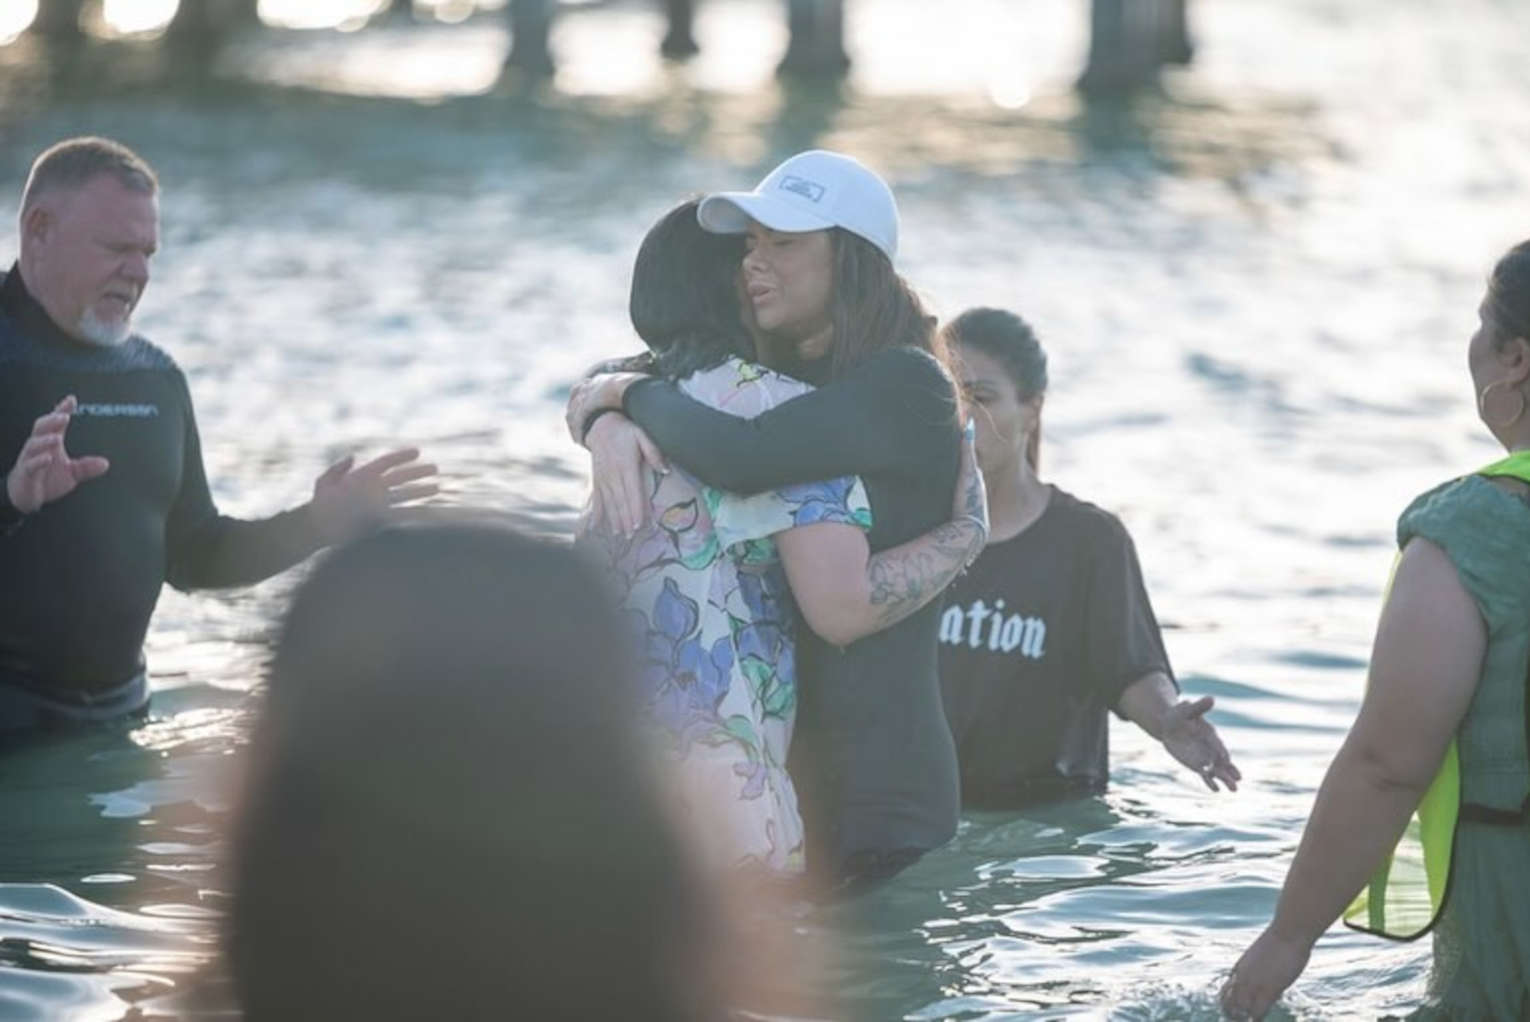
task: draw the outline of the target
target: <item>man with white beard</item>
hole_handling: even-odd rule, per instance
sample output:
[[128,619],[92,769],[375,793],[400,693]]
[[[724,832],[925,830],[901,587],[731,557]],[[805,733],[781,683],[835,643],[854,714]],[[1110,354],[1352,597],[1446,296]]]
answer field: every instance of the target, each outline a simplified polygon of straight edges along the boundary
[[144,712],[149,696],[142,645],[163,582],[185,589],[253,584],[375,523],[390,506],[435,492],[423,479],[435,473],[413,450],[397,450],[357,468],[349,457],[318,476],[311,502],[268,519],[246,522],[219,515],[208,490],[187,381],[170,357],[131,330],[131,316],[150,279],[150,262],[158,246],[158,182],[151,167],[129,149],[107,139],[83,138],[62,142],[37,157],[22,196],[18,262],[0,278],[0,466],[11,465],[0,491],[0,746],[16,732],[116,718]]

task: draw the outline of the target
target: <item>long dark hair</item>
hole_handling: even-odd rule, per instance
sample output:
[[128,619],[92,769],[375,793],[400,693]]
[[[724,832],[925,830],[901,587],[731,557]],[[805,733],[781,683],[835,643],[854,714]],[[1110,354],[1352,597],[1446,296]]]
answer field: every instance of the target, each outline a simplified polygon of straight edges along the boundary
[[830,305],[833,340],[830,362],[830,379],[840,379],[876,353],[894,347],[911,347],[931,353],[944,365],[949,365],[944,343],[935,331],[935,318],[928,313],[912,287],[895,270],[888,257],[868,241],[843,229],[833,228],[831,238],[833,246],[833,289]]
[[[1032,327],[1018,314],[997,308],[977,307],[965,311],[943,326],[941,334],[952,347],[969,346],[989,356],[999,363],[1013,383],[1020,401],[1024,403],[1044,395],[1048,384],[1047,357]],[[1033,471],[1039,468],[1040,426],[1027,441],[1026,458]]]
[[635,330],[649,348],[652,357],[633,367],[675,379],[713,367],[733,356],[755,360],[755,346],[741,320],[737,282],[738,269],[743,253],[742,237],[709,233],[701,227],[695,214],[700,201],[691,198],[665,213],[646,234],[635,260],[629,302],[629,316]]
[[1485,308],[1493,330],[1495,347],[1500,347],[1516,337],[1530,340],[1530,239],[1513,246],[1495,265],[1489,280]]
[[615,606],[598,573],[568,548],[491,525],[399,527],[337,550],[299,587],[284,623],[260,720],[252,735],[250,775],[235,827],[227,954],[246,1019],[262,1020],[541,1017],[698,1022],[721,1014],[698,1000],[684,965],[711,941],[709,906],[666,810],[638,724],[631,661]]

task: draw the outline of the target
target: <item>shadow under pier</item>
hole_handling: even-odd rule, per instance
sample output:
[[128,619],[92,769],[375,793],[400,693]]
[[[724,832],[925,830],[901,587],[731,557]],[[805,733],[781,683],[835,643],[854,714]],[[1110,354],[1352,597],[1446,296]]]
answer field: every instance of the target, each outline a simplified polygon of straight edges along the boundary
[[[1090,3],[1091,40],[1087,65],[1077,80],[1079,89],[1092,95],[1121,94],[1153,89],[1164,66],[1190,63],[1193,51],[1186,0],[1076,0]],[[848,0],[780,0],[788,31],[788,45],[777,66],[779,76],[807,80],[839,79],[849,71],[853,59],[845,37]],[[258,0],[181,0],[169,22],[153,35],[155,44],[168,50],[179,64],[193,72],[208,66],[234,36],[262,26]],[[564,5],[558,0],[508,0],[500,13],[477,5],[478,0],[467,0],[469,15],[507,18],[510,41],[502,75],[507,82],[545,82],[556,73],[558,63],[552,27]],[[82,48],[102,17],[101,0],[41,0],[29,33],[54,55]],[[604,0],[595,6],[647,4],[663,12],[667,27],[659,49],[668,60],[684,60],[701,52],[694,28],[698,5],[708,0]],[[368,20],[393,23],[419,17],[437,17],[437,9],[408,0],[388,0],[378,4]],[[930,4],[931,40],[938,43],[941,5]]]

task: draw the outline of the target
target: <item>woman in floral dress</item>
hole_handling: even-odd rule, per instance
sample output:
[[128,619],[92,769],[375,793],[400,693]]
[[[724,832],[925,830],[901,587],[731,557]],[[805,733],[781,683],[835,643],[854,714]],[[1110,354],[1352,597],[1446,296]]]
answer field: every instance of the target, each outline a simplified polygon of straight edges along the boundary
[[[713,866],[755,868],[777,873],[798,873],[803,867],[803,834],[793,786],[785,766],[797,704],[795,641],[799,605],[810,626],[845,643],[888,626],[927,603],[982,547],[969,538],[987,524],[963,520],[963,543],[938,530],[872,557],[865,536],[872,521],[865,489],[854,477],[791,485],[745,497],[706,486],[681,469],[671,467],[647,478],[647,519],[634,530],[590,521],[584,534],[602,553],[624,596],[624,605],[641,643],[643,693],[704,858]],[[634,270],[631,311],[634,326],[653,352],[649,369],[677,380],[688,396],[734,416],[751,418],[812,388],[745,359],[754,347],[740,320],[734,277],[739,258],[738,239],[706,233],[697,225],[695,202],[687,202],[663,217],[644,241]],[[911,569],[932,576],[917,599],[893,599],[874,593],[878,579]],[[587,432],[603,428],[597,417]]]

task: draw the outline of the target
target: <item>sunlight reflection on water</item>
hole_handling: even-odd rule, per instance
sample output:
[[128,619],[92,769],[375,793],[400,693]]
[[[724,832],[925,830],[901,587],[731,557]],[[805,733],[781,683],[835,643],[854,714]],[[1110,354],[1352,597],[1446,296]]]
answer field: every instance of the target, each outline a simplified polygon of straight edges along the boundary
[[[1271,0],[1201,7],[1198,64],[1159,96],[1124,105],[1085,105],[1066,89],[1083,45],[1082,0],[975,0],[942,8],[951,46],[928,47],[915,0],[857,0],[853,81],[841,91],[776,86],[771,73],[786,36],[774,2],[703,5],[701,57],[680,69],[657,60],[658,15],[632,6],[567,14],[556,31],[560,91],[533,101],[489,96],[507,40],[503,21],[241,39],[223,69],[247,83],[211,99],[151,90],[61,102],[21,121],[0,153],[0,186],[14,196],[29,153],[65,133],[108,130],[143,148],[165,174],[164,245],[141,319],[189,373],[216,495],[226,511],[256,517],[304,499],[315,473],[344,451],[419,441],[443,467],[451,501],[502,509],[546,532],[566,532],[586,487],[586,463],[565,438],[558,412],[568,384],[590,361],[632,348],[625,312],[626,275],[643,228],[674,199],[697,188],[746,186],[780,154],[819,143],[849,149],[887,170],[903,208],[907,271],[943,314],[977,303],[1015,306],[1036,324],[1052,360],[1043,467],[1058,483],[1120,514],[1132,532],[1185,690],[1217,696],[1219,725],[1250,781],[1237,797],[1208,797],[1135,730],[1114,730],[1115,787],[1108,797],[1021,814],[970,814],[954,842],[875,895],[802,923],[845,930],[841,978],[868,1018],[1213,1018],[1215,982],[1268,914],[1321,774],[1354,713],[1399,508],[1432,482],[1487,459],[1462,361],[1467,331],[1489,261],[1530,225],[1530,71],[1519,52],[1530,15],[1515,5],[1468,0],[1444,24],[1419,5]],[[148,643],[156,690],[154,718],[130,732],[40,748],[8,761],[0,803],[0,1015],[8,997],[106,1019],[161,995],[165,956],[206,954],[221,896],[215,874],[230,781],[292,574],[244,591],[163,597]],[[1407,1003],[1421,984],[1428,951],[1331,934],[1288,1003],[1299,1018],[1350,1018]],[[52,973],[39,949],[92,964],[96,972]],[[100,930],[68,930],[68,913],[98,921]]]
[[38,7],[37,0],[15,0],[15,2],[0,6],[0,45],[4,45],[15,39],[33,23]]

